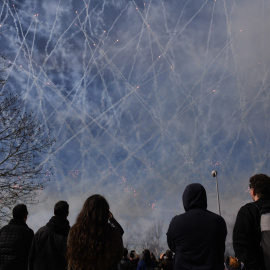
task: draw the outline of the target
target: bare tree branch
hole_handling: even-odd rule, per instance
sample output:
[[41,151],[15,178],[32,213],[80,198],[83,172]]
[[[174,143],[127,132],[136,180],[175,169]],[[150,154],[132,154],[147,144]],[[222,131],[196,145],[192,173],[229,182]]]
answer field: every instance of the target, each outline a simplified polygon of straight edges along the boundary
[[[14,204],[21,202],[28,204],[34,204],[38,202],[37,196],[42,192],[44,186],[50,179],[51,174],[49,170],[45,171],[41,165],[42,157],[51,147],[54,141],[50,137],[50,135],[36,117],[33,112],[27,113],[22,113],[22,99],[17,95],[3,93],[1,90],[0,99],[0,225],[8,220]],[[0,55],[0,72],[1,78],[3,73],[7,68],[3,56]],[[0,78],[0,90],[5,83],[5,79]]]

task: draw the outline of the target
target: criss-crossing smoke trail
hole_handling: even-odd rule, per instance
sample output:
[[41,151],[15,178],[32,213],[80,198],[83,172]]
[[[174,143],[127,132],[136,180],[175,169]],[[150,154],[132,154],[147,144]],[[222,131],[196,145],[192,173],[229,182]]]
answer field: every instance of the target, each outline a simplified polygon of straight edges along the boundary
[[[138,0],[126,1],[52,1],[11,1],[5,0],[0,3],[0,30],[1,52],[6,55],[10,67],[6,74],[8,82],[3,89],[18,92],[24,100],[23,110],[34,109],[40,119],[56,138],[56,142],[48,155],[42,157],[42,165],[53,169],[54,179],[48,188],[56,193],[66,196],[71,192],[80,194],[103,193],[145,211],[159,211],[181,193],[186,184],[196,181],[203,183],[214,192],[215,186],[210,173],[213,167],[219,171],[221,193],[233,188],[235,197],[239,195],[247,177],[257,172],[269,172],[269,139],[269,104],[269,36],[266,32],[270,25],[267,13],[270,5],[262,0],[252,4],[213,0],[197,1],[142,1]],[[260,19],[248,20],[251,16]]]

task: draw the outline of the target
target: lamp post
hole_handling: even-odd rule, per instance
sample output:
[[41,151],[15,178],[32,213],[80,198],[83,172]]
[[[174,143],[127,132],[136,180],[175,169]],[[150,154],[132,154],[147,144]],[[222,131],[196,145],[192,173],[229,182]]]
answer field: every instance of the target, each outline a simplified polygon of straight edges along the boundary
[[216,178],[216,183],[217,197],[218,203],[219,215],[221,215],[220,206],[219,194],[218,183],[217,175],[217,171],[213,170],[212,172],[212,176]]

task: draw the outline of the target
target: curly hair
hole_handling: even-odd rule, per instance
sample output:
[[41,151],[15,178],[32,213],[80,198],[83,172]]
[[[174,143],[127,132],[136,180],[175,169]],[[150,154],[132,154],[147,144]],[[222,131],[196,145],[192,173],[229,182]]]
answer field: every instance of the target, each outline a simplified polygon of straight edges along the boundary
[[254,189],[257,194],[259,198],[270,199],[270,177],[264,174],[257,174],[253,176],[249,180],[251,188],[255,188]]
[[76,222],[70,231],[68,239],[68,245],[67,256],[68,264],[74,269],[79,270],[106,269],[106,264],[108,264],[107,258],[109,251],[108,243],[110,238],[108,221],[109,215],[109,204],[103,196],[96,194],[88,198],[85,202],[82,209],[77,218]]
[[230,260],[229,265],[234,269],[241,269],[240,263],[239,263],[238,259],[234,257],[230,257]]

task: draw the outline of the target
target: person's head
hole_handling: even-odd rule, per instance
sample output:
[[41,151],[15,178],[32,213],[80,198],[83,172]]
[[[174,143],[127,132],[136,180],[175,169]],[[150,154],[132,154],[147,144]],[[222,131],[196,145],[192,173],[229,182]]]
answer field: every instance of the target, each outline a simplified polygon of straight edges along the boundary
[[240,270],[241,268],[241,266],[237,258],[233,257],[230,257],[229,268],[230,269],[236,270]]
[[153,261],[156,261],[156,258],[153,252],[150,252],[150,256]]
[[65,201],[60,201],[56,203],[54,207],[54,215],[59,217],[63,217],[66,218],[68,216],[69,212],[69,206],[67,202]]
[[25,204],[19,204],[14,207],[12,212],[13,216],[14,219],[18,219],[23,221],[25,222],[27,218],[28,214],[28,212],[27,208]]
[[69,242],[67,256],[69,264],[75,269],[90,269],[88,265],[91,265],[92,269],[103,269],[108,262],[107,256],[109,256],[109,247],[111,238],[108,221],[109,217],[109,205],[106,199],[100,195],[96,194],[89,197],[85,202],[78,216],[74,225],[71,229],[69,235]]
[[266,199],[270,199],[270,177],[264,174],[256,174],[249,179],[250,185],[250,192],[253,199],[254,200],[260,199],[261,198]]
[[146,262],[150,261],[151,260],[150,251],[148,249],[144,249],[146,250],[143,250],[143,255],[142,259]]
[[206,209],[207,207],[207,198],[205,189],[201,184],[197,183],[194,183],[190,184],[186,187],[182,197],[184,207],[185,211],[196,208],[202,209]]
[[173,256],[173,254],[171,250],[167,250],[166,253],[165,253],[167,258],[171,260]]
[[128,253],[128,252],[127,248],[123,248],[123,257],[127,257]]
[[135,251],[133,250],[132,250],[129,255],[130,258],[133,259],[134,259],[135,255]]

